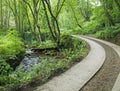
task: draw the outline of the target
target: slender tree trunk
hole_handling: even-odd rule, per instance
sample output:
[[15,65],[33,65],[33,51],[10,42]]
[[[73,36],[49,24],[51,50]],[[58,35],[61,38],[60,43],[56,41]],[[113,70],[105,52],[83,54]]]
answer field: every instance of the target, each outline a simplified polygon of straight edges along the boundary
[[0,4],[0,8],[1,18],[1,29],[3,26],[3,0],[1,0]]
[[7,21],[8,19],[7,24],[8,29],[10,25],[10,10],[8,8],[8,17]]
[[32,31],[30,32],[34,32],[32,30],[32,26],[29,16],[27,8],[27,7],[26,3],[24,9],[26,13],[26,15],[28,22],[30,28],[28,28]]
[[63,0],[61,6],[59,5],[60,1],[61,0],[59,0],[57,4],[57,8],[56,19],[61,11],[62,7],[63,7],[66,0]]
[[50,22],[46,8],[46,6],[44,0],[42,0],[43,8],[44,6],[44,10],[46,17],[46,21],[47,19],[48,26],[50,30],[50,32],[54,40],[56,41],[56,38],[52,30],[52,28],[50,24]]
[[79,23],[74,10],[72,6],[70,5],[71,8],[74,15],[74,17],[78,26],[79,26],[79,28],[83,29],[81,25]]
[[12,0],[14,1],[13,4],[13,8],[14,6],[13,10],[15,19],[16,28],[20,33],[19,19],[20,21],[17,9],[17,1],[16,0]]
[[38,33],[38,37],[37,39],[40,43],[42,40],[41,39],[41,35],[40,28],[38,24],[38,15],[37,2],[36,0],[33,0],[33,5],[34,9],[33,13],[34,11],[34,30],[37,36],[37,31]]
[[120,11],[120,7],[119,0],[114,0],[115,3],[119,11]]
[[109,26],[115,26],[115,24],[112,18],[112,17],[109,12],[105,4],[104,4],[103,8],[104,6],[104,11],[107,18],[108,18],[108,22]]
[[86,8],[87,6],[86,13],[86,21],[89,21],[90,20],[89,11],[89,0],[87,0],[87,4]]
[[[42,41],[41,38],[41,34],[40,27],[38,27],[38,15],[39,11],[38,6],[40,5],[38,5],[40,1],[41,0],[32,0],[33,6],[32,8],[30,4],[30,3],[25,0],[23,0],[28,6],[30,10],[33,17],[33,27],[34,33],[36,37],[37,41],[41,42]],[[27,16],[28,16],[28,15],[27,14]],[[29,19],[29,18],[28,17],[28,19]],[[30,22],[29,23],[30,25]]]
[[[53,31],[52,29],[54,29],[55,38],[57,39],[55,40],[57,44],[58,49],[60,44],[60,28],[59,27],[58,21],[57,18],[53,15],[53,12],[52,12],[51,5],[50,5],[50,0],[44,0],[44,1],[42,0],[43,3],[43,6],[44,6],[45,12],[48,12],[46,11],[46,6],[45,6],[45,3],[46,3],[49,12],[51,17],[51,20],[52,20],[52,26],[54,26],[54,28],[53,28],[49,25],[50,31]],[[48,18],[47,22],[50,19]],[[46,1],[44,2],[44,1]],[[48,14],[46,13],[46,14]],[[48,17],[48,15],[47,16]],[[49,23],[49,24],[51,24]],[[57,33],[57,34],[56,34]]]

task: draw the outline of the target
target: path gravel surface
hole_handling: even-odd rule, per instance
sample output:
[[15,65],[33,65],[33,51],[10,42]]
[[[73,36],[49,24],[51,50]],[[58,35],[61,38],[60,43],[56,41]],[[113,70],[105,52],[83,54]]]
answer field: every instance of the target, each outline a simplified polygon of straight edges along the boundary
[[106,52],[106,59],[104,65],[102,67],[96,74],[84,87],[79,90],[80,91],[111,91],[113,87],[117,77],[120,71],[120,58],[119,56],[114,49],[109,46],[102,43],[102,40],[100,43],[99,40],[97,40],[91,39],[97,42],[98,43],[103,46]]

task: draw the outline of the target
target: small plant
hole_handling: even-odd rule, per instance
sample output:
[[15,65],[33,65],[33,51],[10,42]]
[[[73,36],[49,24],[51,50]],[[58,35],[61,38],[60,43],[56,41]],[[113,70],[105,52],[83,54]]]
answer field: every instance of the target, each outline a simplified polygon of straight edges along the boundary
[[56,46],[56,45],[53,41],[49,40],[47,40],[42,42],[41,42],[39,46],[37,47],[39,48],[43,48],[41,49],[46,48],[55,48]]
[[8,63],[4,61],[0,61],[0,75],[3,76],[5,75],[6,76],[10,74],[13,70]]
[[0,85],[10,84],[9,83],[11,82],[9,77],[9,73],[10,75],[13,71],[13,70],[8,63],[2,60],[0,60]]

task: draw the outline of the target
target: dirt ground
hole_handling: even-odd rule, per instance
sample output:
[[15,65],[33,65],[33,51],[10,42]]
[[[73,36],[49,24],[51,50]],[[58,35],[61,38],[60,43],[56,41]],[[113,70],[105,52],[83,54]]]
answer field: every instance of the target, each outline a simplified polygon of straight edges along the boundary
[[78,91],[111,91],[112,87],[113,87],[117,77],[120,71],[120,59],[117,53],[110,47],[99,42],[97,42],[103,46],[106,52],[106,57],[107,55],[105,62],[103,66],[95,75],[83,88]]

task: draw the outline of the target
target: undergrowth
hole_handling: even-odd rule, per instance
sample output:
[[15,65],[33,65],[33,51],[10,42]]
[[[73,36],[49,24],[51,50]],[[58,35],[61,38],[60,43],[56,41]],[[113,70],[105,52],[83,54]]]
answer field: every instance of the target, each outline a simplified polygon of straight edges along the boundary
[[[11,87],[15,89],[20,89],[18,88],[25,87],[23,86],[27,84],[29,85],[31,83],[36,83],[36,82],[40,84],[44,83],[50,79],[50,78],[63,72],[70,68],[71,66],[77,62],[78,62],[86,55],[88,51],[86,42],[83,41],[79,39],[75,38],[71,37],[73,36],[67,35],[63,35],[61,41],[61,47],[60,51],[56,53],[56,55],[51,58],[46,59],[48,60],[43,60],[38,64],[34,66],[34,70],[28,72],[24,72],[21,70],[18,71],[18,72],[10,74],[5,77],[7,79],[2,78],[2,81],[6,82],[0,85],[7,88]],[[51,42],[47,42],[46,41],[44,45],[48,43],[50,43]]]

